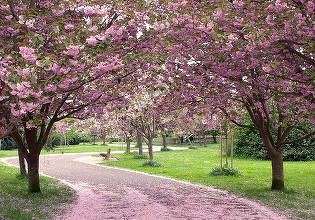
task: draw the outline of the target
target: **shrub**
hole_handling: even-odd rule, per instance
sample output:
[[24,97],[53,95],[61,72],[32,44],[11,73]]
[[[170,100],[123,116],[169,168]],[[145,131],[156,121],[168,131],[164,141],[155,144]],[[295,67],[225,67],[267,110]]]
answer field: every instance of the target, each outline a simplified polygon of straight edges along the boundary
[[141,156],[138,152],[134,152],[133,157],[133,159],[148,159],[148,155],[146,154],[142,154]]
[[222,169],[222,175],[221,172],[221,168],[219,167],[213,167],[210,172],[209,175],[216,176],[221,176],[219,175],[226,176],[242,176],[240,172],[236,169],[232,168],[228,168],[224,167]]
[[192,146],[191,145],[188,149],[198,150],[198,147]]
[[122,154],[127,155],[133,155],[133,153],[132,152],[128,152],[126,151]]
[[4,150],[8,150],[17,149],[17,147],[12,137],[10,136],[9,136],[5,137],[5,138],[1,140],[1,149]]
[[81,141],[79,136],[77,135],[75,136],[71,139],[68,141],[69,145],[76,145],[80,144]]
[[[71,138],[67,137],[67,143],[70,145],[76,145],[80,144],[81,141],[82,143],[80,136],[78,135],[74,135],[76,136],[69,137]],[[60,135],[55,135],[53,138],[52,145],[53,147],[57,146],[64,145],[64,138],[61,139]],[[61,142],[63,143],[60,143]]]
[[[236,144],[234,151],[235,156],[242,157],[249,157],[257,159],[265,160],[269,160],[270,157],[264,145],[261,137],[258,131],[245,128],[238,127],[236,130],[237,139]],[[315,137],[313,136],[308,138],[291,144],[284,145],[283,156],[284,161],[315,161],[315,153],[314,149],[315,143]],[[287,138],[286,141],[291,141],[303,136],[312,130],[314,130],[314,126],[309,125],[305,126],[300,125],[292,129]]]
[[159,167],[163,165],[159,162],[155,161],[147,161],[145,162],[140,166],[145,167],[150,167],[148,166],[155,167]]
[[160,149],[162,150],[160,151],[172,151],[172,149],[166,147],[165,149],[164,147]]

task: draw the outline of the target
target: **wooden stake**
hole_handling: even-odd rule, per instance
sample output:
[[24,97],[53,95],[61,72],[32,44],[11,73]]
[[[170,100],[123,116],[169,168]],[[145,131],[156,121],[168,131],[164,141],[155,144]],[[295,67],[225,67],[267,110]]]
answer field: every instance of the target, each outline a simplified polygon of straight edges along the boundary
[[220,166],[221,176],[223,172],[222,165],[222,136],[220,136],[220,159],[221,163],[220,161]]
[[226,166],[228,169],[228,140],[227,133],[225,139],[226,137]]
[[231,168],[233,168],[233,134],[231,137]]

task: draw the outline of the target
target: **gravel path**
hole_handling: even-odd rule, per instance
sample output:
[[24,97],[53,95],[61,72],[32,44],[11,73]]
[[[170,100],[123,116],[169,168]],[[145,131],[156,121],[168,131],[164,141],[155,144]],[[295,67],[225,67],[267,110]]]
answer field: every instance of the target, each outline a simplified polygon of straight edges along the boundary
[[[257,203],[241,198],[235,196],[224,191],[216,190],[209,187],[205,187],[145,174],[126,170],[107,167],[96,165],[92,165],[90,161],[85,161],[90,154],[84,154],[45,155],[40,157],[40,169],[41,173],[57,178],[67,183],[77,191],[79,197],[78,200],[64,216],[57,216],[56,219],[73,220],[129,219],[134,220],[166,220],[176,219],[187,220],[220,219],[285,219],[267,208],[262,206]],[[4,160],[8,163],[17,165],[17,159],[12,158]]]

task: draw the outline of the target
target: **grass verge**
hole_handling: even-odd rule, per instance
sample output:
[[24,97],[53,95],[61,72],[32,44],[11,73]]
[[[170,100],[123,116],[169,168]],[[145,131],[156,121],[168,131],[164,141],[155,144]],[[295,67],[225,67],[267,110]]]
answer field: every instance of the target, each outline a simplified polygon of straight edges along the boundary
[[19,173],[19,169],[14,167],[8,166],[4,163],[0,161],[0,219],[16,219],[20,220],[33,219],[54,219],[54,216],[64,213],[68,207],[76,198],[75,191],[68,186],[55,179],[42,176],[40,178],[42,193],[36,194],[28,193],[28,180],[25,178],[21,179],[17,179],[15,175]]
[[[117,144],[119,146],[107,146],[103,145],[100,143],[93,144],[87,143],[81,143],[78,145],[72,145],[68,146],[65,148],[58,146],[55,149],[55,153],[52,149],[48,151],[44,149],[41,151],[41,155],[48,154],[61,154],[62,152],[66,154],[69,153],[77,153],[96,152],[106,152],[108,148],[111,148],[111,151],[124,151],[126,150],[126,146],[122,147]],[[11,157],[18,156],[18,153],[16,149],[12,150],[0,150],[0,158],[7,157]],[[131,150],[136,150],[139,148],[131,147]]]
[[275,210],[279,213],[286,216],[291,219],[315,219],[314,205],[315,203],[315,189],[314,191],[315,181],[314,168],[315,162],[284,162],[286,191],[271,191],[271,161],[262,161],[251,159],[234,159],[234,167],[238,169],[242,175],[237,177],[233,176],[214,176],[208,175],[212,168],[218,166],[220,162],[219,149],[218,145],[212,143],[207,147],[199,147],[198,150],[191,150],[160,152],[154,152],[154,160],[158,161],[163,165],[159,167],[142,167],[143,160],[137,160],[133,159],[132,155],[114,155],[120,160],[101,163],[104,165],[118,167],[135,170],[151,174],[165,176],[177,179],[225,190],[242,197],[254,200]]

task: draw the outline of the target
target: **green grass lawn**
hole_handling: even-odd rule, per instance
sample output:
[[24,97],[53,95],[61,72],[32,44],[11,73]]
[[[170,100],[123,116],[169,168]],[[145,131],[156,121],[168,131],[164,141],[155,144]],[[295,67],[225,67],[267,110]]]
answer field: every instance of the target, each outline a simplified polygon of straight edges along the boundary
[[[8,166],[4,163],[0,162],[0,219],[9,219],[26,220],[34,218],[35,219],[53,219],[53,216],[62,214],[66,209],[68,204],[72,203],[76,199],[75,191],[66,185],[57,180],[50,178],[41,176],[40,181],[42,193],[38,194],[34,194],[28,193],[28,181],[26,178],[22,179],[17,179],[16,176],[19,172],[19,169],[14,167]],[[55,152],[43,150],[40,154],[59,154],[64,150],[64,153],[102,152],[106,152],[109,147],[110,147],[112,151],[124,151],[126,146],[123,149],[120,145],[116,146],[104,146],[100,142],[95,145],[87,143],[83,143],[79,145],[71,145],[65,149],[66,150],[57,147]],[[9,157],[14,157],[18,155],[17,150],[0,150],[0,158]],[[137,148],[130,148],[133,150]]]
[[[234,159],[234,166],[244,175],[240,177],[222,176],[212,176],[208,175],[212,167],[218,166],[220,162],[218,145],[214,144],[209,144],[207,148],[200,147],[196,150],[192,150],[157,152],[154,153],[155,160],[162,163],[162,167],[140,167],[144,160],[132,159],[132,154],[112,155],[120,160],[102,163],[105,165],[113,166],[136,170],[152,174],[160,175],[226,190],[237,195],[257,201],[276,210],[280,213],[286,215],[291,219],[315,219],[315,213],[313,209],[315,202],[314,195],[315,175],[314,168],[315,162],[284,162],[286,191],[270,191],[271,181],[271,162],[248,159]],[[75,192],[68,187],[56,180],[44,177],[41,177],[41,182],[42,194],[38,194],[32,195],[27,192],[27,179],[18,180],[14,177],[18,172],[17,168],[9,167],[0,162],[0,218],[21,219],[50,219],[54,214],[63,212],[66,205],[74,200],[75,196]],[[126,146],[121,147],[120,143],[113,143],[118,146],[104,146],[100,142],[95,145],[84,143],[78,145],[74,145],[66,148],[65,153],[104,152],[110,147],[114,151],[124,151]],[[0,150],[0,157],[8,157],[17,156],[17,150],[12,150],[8,151]],[[56,154],[61,152],[61,148],[56,148],[56,152],[50,151],[49,152],[43,151],[42,154]],[[187,145],[178,145],[174,144],[173,146],[189,146]],[[131,148],[132,151],[138,148]]]
[[212,176],[208,175],[212,167],[220,165],[219,148],[217,144],[210,144],[208,148],[201,147],[196,150],[171,151],[165,152],[155,152],[154,155],[155,160],[162,163],[162,167],[142,167],[143,160],[132,159],[132,155],[115,155],[119,160],[102,163],[103,165],[112,166],[140,171],[151,174],[160,175],[213,187],[220,189],[227,190],[234,194],[257,201],[292,219],[315,219],[314,205],[315,201],[314,197],[315,193],[315,172],[314,168],[315,162],[284,162],[286,191],[271,191],[271,161],[262,161],[250,159],[234,159],[234,166],[244,175],[240,177],[224,176]]
[[[80,145],[71,145],[64,148],[65,147],[56,146],[55,148],[55,152],[52,150],[48,151],[44,149],[41,151],[41,155],[48,154],[52,154],[71,153],[75,153],[96,152],[106,152],[108,148],[111,148],[111,151],[125,151],[126,149],[126,144],[124,144],[122,148],[120,143],[113,143],[113,145],[107,146],[108,145],[104,145],[100,142],[95,143],[97,144],[83,143],[78,144]],[[16,149],[14,150],[0,150],[0,158],[7,157],[14,157],[18,155],[18,153]],[[131,147],[131,150],[136,150],[139,148]]]
[[15,175],[19,173],[19,169],[12,167],[0,162],[0,219],[15,219],[19,220],[38,219],[53,219],[55,215],[59,215],[65,212],[68,205],[76,199],[76,195],[74,190],[57,180],[42,176],[40,177],[42,194],[34,194],[28,193],[28,181],[26,178],[22,179],[17,179]]

